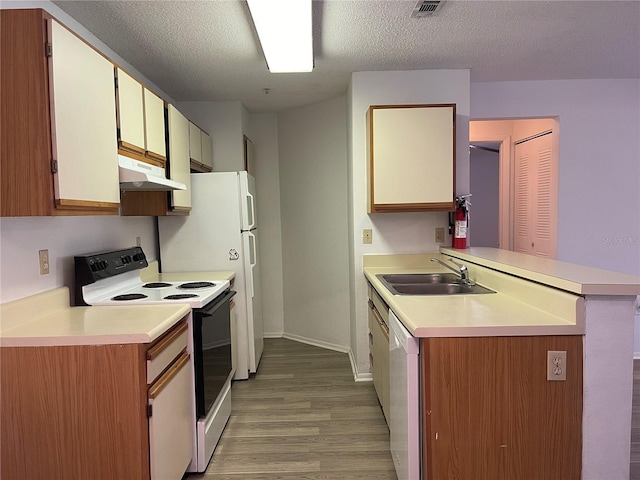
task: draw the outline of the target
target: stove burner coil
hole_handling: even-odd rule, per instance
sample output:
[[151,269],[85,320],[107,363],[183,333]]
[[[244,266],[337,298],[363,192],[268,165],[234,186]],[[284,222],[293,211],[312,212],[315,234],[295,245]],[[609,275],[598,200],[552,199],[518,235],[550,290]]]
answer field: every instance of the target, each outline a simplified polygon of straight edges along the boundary
[[211,282],[201,281],[203,282],[190,282],[179,285],[177,288],[182,289],[195,289],[211,287],[215,286],[215,284]]
[[146,295],[139,293],[133,293],[129,294],[126,294],[118,295],[112,298],[111,300],[118,301],[126,301],[142,299],[147,298],[147,295]]
[[198,295],[194,294],[173,294],[165,297],[163,298],[166,299],[171,300],[175,300],[191,298],[198,297]]
[[161,288],[168,287],[172,286],[172,284],[163,282],[151,282],[153,283],[149,283],[142,285],[142,288]]

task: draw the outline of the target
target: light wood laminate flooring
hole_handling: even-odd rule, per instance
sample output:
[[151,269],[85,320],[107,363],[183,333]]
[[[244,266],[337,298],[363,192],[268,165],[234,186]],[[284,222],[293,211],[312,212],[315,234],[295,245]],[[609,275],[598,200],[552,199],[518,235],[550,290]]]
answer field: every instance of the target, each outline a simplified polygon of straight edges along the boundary
[[232,414],[206,472],[201,475],[194,474],[186,476],[187,480],[263,479],[302,480],[397,480],[389,450],[389,433],[372,382],[354,382],[348,355],[280,338],[276,339],[265,339],[264,353],[256,375],[245,381],[234,382],[232,386]]

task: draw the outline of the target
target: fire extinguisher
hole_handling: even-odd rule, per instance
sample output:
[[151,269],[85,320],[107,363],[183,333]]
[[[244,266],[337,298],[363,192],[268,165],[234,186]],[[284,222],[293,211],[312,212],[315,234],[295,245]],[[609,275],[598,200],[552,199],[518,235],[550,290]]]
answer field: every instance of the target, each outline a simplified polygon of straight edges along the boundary
[[469,206],[472,204],[467,200],[472,194],[465,195],[456,197],[456,209],[453,215],[453,220],[450,214],[450,228],[452,227],[453,238],[452,247],[455,249],[467,249],[467,233],[469,214]]

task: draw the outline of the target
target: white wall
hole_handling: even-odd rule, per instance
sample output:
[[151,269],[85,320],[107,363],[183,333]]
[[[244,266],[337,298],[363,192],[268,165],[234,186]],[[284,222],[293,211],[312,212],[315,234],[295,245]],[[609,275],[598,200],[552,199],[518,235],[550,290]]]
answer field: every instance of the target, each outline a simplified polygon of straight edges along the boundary
[[[352,264],[350,281],[353,287],[352,302],[351,348],[355,357],[358,374],[369,372],[367,309],[367,287],[362,268],[362,255],[368,253],[413,253],[436,252],[440,245],[435,243],[435,227],[448,227],[448,218],[446,213],[367,214],[366,139],[365,118],[369,105],[455,103],[457,107],[456,132],[456,174],[457,194],[469,193],[469,156],[468,152],[470,101],[470,75],[468,70],[433,70],[429,71],[377,72],[358,72],[353,74],[349,94],[349,128],[350,133],[349,168],[350,221],[352,225],[349,240],[352,244],[349,257]],[[370,228],[374,231],[372,245],[362,245],[362,232],[363,228]]]
[[[141,237],[142,247],[149,259],[156,259],[157,245],[152,217],[84,216],[71,217],[25,217],[0,219],[0,302],[5,302],[62,286],[67,286],[72,289],[74,285],[73,255],[134,246],[137,235]],[[43,8],[109,57],[120,64],[167,101],[173,102],[171,98],[159,89],[132,66],[105,45],[85,28],[51,2],[3,1],[0,7],[4,9],[21,8]],[[38,253],[39,249],[49,249],[50,271],[49,275],[39,276]]]
[[472,193],[469,222],[470,245],[498,248],[499,244],[499,183],[500,165],[498,152],[494,152],[477,149],[470,149],[470,187]]
[[[137,236],[141,236],[141,245],[149,260],[156,259],[156,238],[152,218],[142,217],[91,216],[87,217],[16,217],[0,219],[0,304],[61,286],[69,286],[73,295],[74,279],[74,267],[73,256],[134,246]],[[49,249],[50,274],[39,276],[39,265],[38,252],[42,249]]]
[[259,252],[262,295],[263,325],[265,336],[274,337],[282,336],[284,329],[282,242],[280,202],[280,186],[278,136],[278,123],[276,114],[264,113],[249,114],[249,137],[254,145],[257,206],[257,215],[259,230]]
[[335,99],[304,107],[281,112],[278,116],[278,144],[280,159],[280,186],[284,296],[284,332],[291,336],[347,350],[349,343],[349,278],[347,190],[347,109],[345,97]]
[[559,163],[558,260],[632,274],[640,275],[640,80],[578,80],[476,83],[471,85],[471,114],[473,119],[559,116]]

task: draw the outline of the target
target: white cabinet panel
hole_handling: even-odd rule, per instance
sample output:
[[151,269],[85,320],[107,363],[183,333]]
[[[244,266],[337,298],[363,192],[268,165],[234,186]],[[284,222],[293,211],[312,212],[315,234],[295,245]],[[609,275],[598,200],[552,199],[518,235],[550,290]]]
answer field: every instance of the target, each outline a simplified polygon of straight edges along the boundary
[[189,122],[189,136],[190,158],[195,161],[202,163],[202,147],[201,132],[200,128],[193,123]]
[[145,126],[146,143],[145,143],[147,155],[154,157],[158,157],[162,159],[166,159],[165,117],[164,110],[164,101],[152,92],[145,88],[144,90]]
[[120,197],[117,152],[116,117],[114,74],[113,64],[57,22],[49,20],[49,40],[52,45],[52,55],[49,59],[53,155],[58,164],[55,182],[56,201],[62,204],[93,202],[118,204]]
[[[192,389],[191,372],[189,368],[188,356],[185,352],[186,361],[181,359],[158,380],[158,385],[167,377],[167,383],[160,390],[155,397],[150,399],[152,414],[149,418],[150,475],[152,480],[173,479],[181,479],[191,460],[192,454],[192,437],[193,421],[190,390]],[[150,391],[150,395],[154,393],[154,386]],[[171,371],[174,367],[178,372]]]
[[169,156],[169,170],[171,179],[185,184],[188,188],[183,191],[171,191],[172,204],[171,207],[178,210],[183,209],[187,210],[191,208],[190,155],[190,150],[189,121],[172,105],[168,105]]
[[401,105],[399,106],[372,106],[369,111],[368,123],[370,174],[369,193],[370,197],[369,212],[398,211],[444,210],[453,209],[455,176],[455,105]]
[[202,163],[207,166],[213,169],[213,159],[212,144],[211,139],[209,135],[203,131],[201,131],[202,151]]
[[131,149],[140,153],[144,152],[145,141],[144,120],[143,88],[140,83],[121,69],[117,68],[117,78],[118,82],[117,93],[118,121],[120,147],[127,149]]

